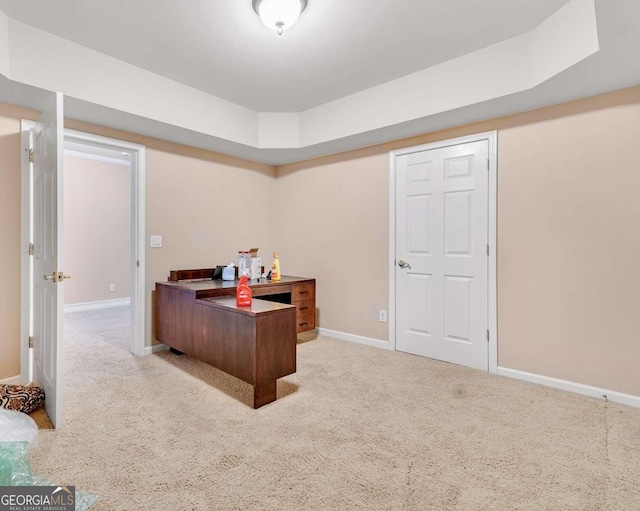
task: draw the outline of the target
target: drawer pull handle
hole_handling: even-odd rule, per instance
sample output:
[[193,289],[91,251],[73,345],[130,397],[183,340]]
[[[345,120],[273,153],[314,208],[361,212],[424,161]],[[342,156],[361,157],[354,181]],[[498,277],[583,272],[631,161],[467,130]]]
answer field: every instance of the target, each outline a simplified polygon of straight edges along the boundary
[[307,322],[302,322],[304,323],[300,323],[299,326],[305,326],[310,324]]
[[309,291],[300,291],[299,294],[309,294]]
[[301,312],[302,311],[307,310],[310,308],[306,306],[302,307],[300,307]]

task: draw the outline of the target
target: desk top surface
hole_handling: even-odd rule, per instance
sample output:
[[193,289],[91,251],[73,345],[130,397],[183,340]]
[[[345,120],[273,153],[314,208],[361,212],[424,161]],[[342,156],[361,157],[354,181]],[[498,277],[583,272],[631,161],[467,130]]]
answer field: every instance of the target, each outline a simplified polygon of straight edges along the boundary
[[[194,292],[223,289],[235,289],[238,284],[238,280],[231,281],[213,280],[208,279],[206,280],[189,281],[169,282],[157,282],[157,285],[169,286],[169,287],[186,291]],[[315,279],[297,277],[293,276],[282,276],[281,281],[276,281],[264,279],[257,279],[248,281],[249,287],[253,289],[261,287],[282,286],[296,284],[313,283]]]
[[292,312],[295,314],[296,308],[294,305],[277,303],[254,298],[253,297],[251,306],[241,307],[237,305],[235,297],[222,297],[218,298],[209,298],[201,299],[196,302],[207,306],[225,309],[234,312],[251,316],[260,316],[277,313],[288,312]]

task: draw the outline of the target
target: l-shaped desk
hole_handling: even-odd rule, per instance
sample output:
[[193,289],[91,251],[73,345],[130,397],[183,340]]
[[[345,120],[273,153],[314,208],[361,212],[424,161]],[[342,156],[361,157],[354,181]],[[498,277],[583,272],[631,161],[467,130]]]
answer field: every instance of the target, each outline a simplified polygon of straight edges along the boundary
[[255,280],[250,283],[254,299],[251,307],[236,307],[235,300],[237,281],[214,281],[210,280],[163,282],[156,283],[156,295],[154,317],[156,339],[178,351],[199,359],[254,386],[254,409],[273,401],[276,397],[276,379],[296,372],[296,333],[315,329],[315,279],[283,276],[281,281]]

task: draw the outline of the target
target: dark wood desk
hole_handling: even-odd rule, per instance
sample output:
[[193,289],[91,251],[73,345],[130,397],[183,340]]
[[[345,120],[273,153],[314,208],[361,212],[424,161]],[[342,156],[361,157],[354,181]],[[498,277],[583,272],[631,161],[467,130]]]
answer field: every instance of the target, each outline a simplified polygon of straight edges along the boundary
[[[315,280],[284,276],[281,281],[254,281],[250,283],[254,298],[251,308],[235,306],[236,281],[157,282],[154,318],[156,339],[176,350],[204,361],[254,386],[254,407],[259,407],[275,400],[276,379],[296,372],[296,333],[315,328]],[[268,300],[255,298],[259,296]]]
[[[265,279],[248,281],[254,297],[276,302],[296,305],[296,329],[297,333],[315,329],[316,325],[315,294],[315,279],[304,278],[289,276],[283,276],[281,281],[269,281]],[[227,296],[235,296],[237,281],[205,280],[160,282],[156,283],[156,318],[158,310],[160,294],[177,293],[185,300],[190,301],[197,299]],[[170,272],[174,275],[182,273],[187,274],[194,274],[203,270],[184,270],[180,272]],[[166,342],[158,336],[164,334],[156,328],[156,339]]]

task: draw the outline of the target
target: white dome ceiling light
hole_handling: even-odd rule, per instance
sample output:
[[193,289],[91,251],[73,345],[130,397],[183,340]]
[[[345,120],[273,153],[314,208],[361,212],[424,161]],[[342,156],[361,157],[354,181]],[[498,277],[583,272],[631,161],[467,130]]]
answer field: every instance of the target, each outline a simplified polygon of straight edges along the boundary
[[307,5],[307,0],[252,0],[253,8],[259,16],[264,25],[282,35],[283,31],[289,28],[295,24]]

